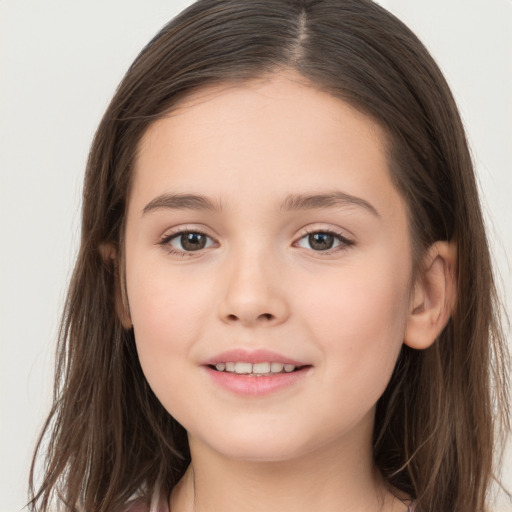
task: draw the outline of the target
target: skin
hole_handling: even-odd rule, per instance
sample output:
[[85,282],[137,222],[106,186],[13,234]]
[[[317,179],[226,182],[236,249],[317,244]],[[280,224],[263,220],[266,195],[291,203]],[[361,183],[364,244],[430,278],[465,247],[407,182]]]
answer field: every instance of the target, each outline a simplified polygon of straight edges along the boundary
[[[404,504],[388,493],[373,465],[371,443],[375,405],[387,385],[404,340],[421,349],[433,342],[449,315],[438,303],[446,304],[448,246],[439,245],[430,251],[427,270],[421,280],[413,279],[407,207],[391,182],[383,131],[374,122],[345,103],[310,86],[292,71],[241,84],[212,87],[193,94],[167,117],[151,125],[140,144],[126,222],[125,266],[127,298],[125,325],[133,325],[140,361],[147,379],[162,404],[188,431],[193,463],[171,497],[171,511],[326,510],[346,511],[405,510]],[[267,349],[310,365],[304,376],[291,386],[263,396],[240,396],[216,385],[202,364],[211,357],[232,348]],[[329,194],[337,192],[351,197],[334,205],[302,203],[301,208],[288,209],[290,194]],[[184,231],[204,233],[207,243],[203,249],[186,252],[179,234]],[[169,205],[169,195],[192,194],[207,197],[214,209],[191,204]],[[308,234],[334,232],[334,247],[326,251],[313,248]]]

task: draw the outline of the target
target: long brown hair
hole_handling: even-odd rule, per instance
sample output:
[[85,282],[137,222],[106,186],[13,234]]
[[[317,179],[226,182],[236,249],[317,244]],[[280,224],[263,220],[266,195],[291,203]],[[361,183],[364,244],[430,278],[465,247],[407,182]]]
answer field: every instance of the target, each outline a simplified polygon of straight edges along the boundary
[[[390,382],[377,407],[374,437],[375,463],[390,486],[417,500],[417,512],[484,512],[501,438],[508,431],[507,352],[499,320],[499,308],[472,164],[461,120],[449,89],[437,65],[414,34],[396,18],[370,0],[199,0],[174,19],[145,47],[126,74],[102,120],[92,144],[85,176],[81,246],[69,291],[60,334],[53,405],[36,450],[30,478],[32,510],[47,511],[55,497],[67,511],[117,512],[135,491],[148,498],[158,487],[167,497],[191,461],[185,431],[159,403],[145,379],[137,358],[133,330],[124,328],[116,311],[117,282],[122,281],[123,230],[133,164],[140,138],[151,123],[164,115],[195,89],[214,84],[246,80],[293,67],[312,85],[348,102],[378,122],[388,134],[390,168],[397,187],[408,204],[416,261],[435,240],[453,240],[458,248],[456,308],[447,327],[431,348],[419,352],[404,346]],[[41,482],[34,482],[40,451],[46,451]],[[115,246],[121,265],[105,255],[105,246]]]

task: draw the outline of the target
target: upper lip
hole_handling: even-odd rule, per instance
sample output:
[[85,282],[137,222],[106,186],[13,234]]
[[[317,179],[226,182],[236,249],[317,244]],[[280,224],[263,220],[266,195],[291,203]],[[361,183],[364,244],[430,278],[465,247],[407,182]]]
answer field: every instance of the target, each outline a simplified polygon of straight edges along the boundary
[[285,364],[290,364],[296,366],[306,366],[308,363],[301,362],[272,351],[263,349],[253,350],[239,348],[222,352],[204,361],[203,365],[215,365],[219,363],[232,362],[245,362],[250,363],[277,362]]

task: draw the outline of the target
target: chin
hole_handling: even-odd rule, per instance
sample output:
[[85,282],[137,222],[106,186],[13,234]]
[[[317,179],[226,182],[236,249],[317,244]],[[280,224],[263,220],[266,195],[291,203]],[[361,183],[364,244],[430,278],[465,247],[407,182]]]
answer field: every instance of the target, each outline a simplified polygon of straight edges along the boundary
[[191,450],[194,451],[194,444],[206,446],[221,456],[231,460],[253,462],[282,462],[300,457],[314,450],[317,443],[304,433],[294,432],[289,429],[279,429],[271,428],[263,429],[253,428],[237,429],[227,428],[216,435],[212,431],[208,433],[208,437],[199,437],[189,436],[191,444]]

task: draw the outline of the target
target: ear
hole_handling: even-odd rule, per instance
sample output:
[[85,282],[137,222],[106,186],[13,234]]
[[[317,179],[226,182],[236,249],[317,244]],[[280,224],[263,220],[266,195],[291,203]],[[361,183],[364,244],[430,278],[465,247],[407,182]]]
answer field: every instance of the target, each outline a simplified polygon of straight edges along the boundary
[[118,256],[115,246],[111,243],[102,243],[98,248],[104,262],[108,265],[113,265],[114,271],[115,285],[114,296],[116,313],[122,324],[125,329],[130,329],[132,324],[127,297],[125,282],[124,278],[121,275],[120,271],[124,266]]
[[413,290],[411,304],[403,343],[414,349],[425,349],[432,345],[446,326],[452,314],[456,301],[456,262],[457,252],[455,244],[451,242],[437,242],[429,248],[423,261]]

